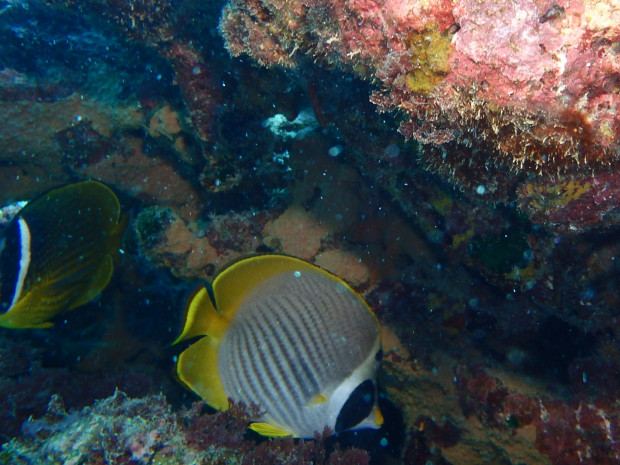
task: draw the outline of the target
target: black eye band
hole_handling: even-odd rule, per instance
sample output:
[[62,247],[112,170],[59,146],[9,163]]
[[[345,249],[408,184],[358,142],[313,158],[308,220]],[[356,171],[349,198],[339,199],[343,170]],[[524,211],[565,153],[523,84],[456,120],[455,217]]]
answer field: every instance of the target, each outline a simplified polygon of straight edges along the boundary
[[0,258],[0,314],[8,310],[16,289],[17,280],[19,273],[21,254],[22,250],[20,242],[20,236],[17,221],[12,221],[4,233],[4,247],[1,253]]
[[370,380],[366,380],[356,387],[342,408],[338,415],[335,427],[337,433],[348,430],[353,428],[366,419],[371,412],[375,402],[376,391],[375,384]]

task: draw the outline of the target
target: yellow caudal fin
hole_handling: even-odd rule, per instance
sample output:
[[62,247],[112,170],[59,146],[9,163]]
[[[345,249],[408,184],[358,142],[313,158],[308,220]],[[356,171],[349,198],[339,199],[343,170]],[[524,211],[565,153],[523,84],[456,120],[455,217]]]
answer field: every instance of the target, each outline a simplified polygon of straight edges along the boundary
[[219,341],[207,336],[195,342],[180,354],[177,362],[176,371],[177,378],[187,387],[198,395],[211,406],[221,411],[228,410],[228,399],[219,375],[217,360]]
[[181,333],[175,340],[173,345],[188,339],[203,336],[203,338],[193,343],[179,355],[176,367],[177,378],[188,388],[193,391],[208,403],[212,407],[222,411],[228,409],[228,397],[225,392],[219,374],[217,360],[219,343],[229,323],[216,309],[206,288],[202,286],[196,290],[188,300],[186,305],[184,326]]
[[186,303],[184,323],[182,331],[172,344],[174,345],[185,340],[200,336],[210,335],[210,337],[219,341],[229,323],[216,309],[206,288],[202,286],[195,290]]

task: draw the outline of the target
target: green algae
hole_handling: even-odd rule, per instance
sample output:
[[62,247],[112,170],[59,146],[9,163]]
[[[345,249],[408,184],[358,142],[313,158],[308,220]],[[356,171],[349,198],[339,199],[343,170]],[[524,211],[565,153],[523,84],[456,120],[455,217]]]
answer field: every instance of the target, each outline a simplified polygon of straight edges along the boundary
[[409,36],[407,40],[407,47],[412,56],[413,70],[407,75],[406,82],[407,86],[411,91],[425,95],[430,93],[434,89],[442,82],[450,71],[450,66],[449,59],[453,49],[451,42],[452,35],[447,32],[440,32],[436,23],[428,23],[422,31],[413,31]]
[[156,206],[152,206],[146,208],[140,212],[135,221],[134,228],[140,244],[147,250],[151,249],[161,243],[163,237],[168,225],[170,224],[174,216],[173,211],[168,208],[164,208]]

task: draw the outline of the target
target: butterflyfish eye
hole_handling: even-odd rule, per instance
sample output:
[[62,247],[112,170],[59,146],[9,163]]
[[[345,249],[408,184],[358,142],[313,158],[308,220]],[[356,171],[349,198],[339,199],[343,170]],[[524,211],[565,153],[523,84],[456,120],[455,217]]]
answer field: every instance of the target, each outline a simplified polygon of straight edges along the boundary
[[376,390],[375,385],[372,380],[366,380],[355,388],[340,411],[335,426],[336,432],[340,432],[352,429],[369,416],[374,406],[375,402]]

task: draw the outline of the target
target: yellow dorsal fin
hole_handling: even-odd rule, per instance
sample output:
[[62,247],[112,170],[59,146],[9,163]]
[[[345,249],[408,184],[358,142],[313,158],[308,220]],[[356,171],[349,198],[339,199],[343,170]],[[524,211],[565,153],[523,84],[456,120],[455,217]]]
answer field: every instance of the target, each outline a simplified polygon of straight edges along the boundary
[[252,430],[263,436],[272,437],[279,437],[292,436],[292,433],[281,428],[267,423],[261,422],[252,423],[249,427]]
[[302,273],[306,272],[322,274],[336,283],[343,286],[359,298],[368,311],[376,320],[376,316],[372,310],[356,291],[349,286],[345,281],[326,270],[301,259],[285,255],[271,254],[265,254],[242,259],[233,263],[219,273],[213,282],[213,294],[218,309],[227,319],[232,319],[240,305],[250,291],[273,276],[282,272]]
[[333,275],[311,264],[300,259],[284,255],[269,255],[259,255],[243,259],[233,263],[222,271],[213,282],[213,293],[218,308],[227,318],[232,318],[243,300],[250,291],[273,276],[282,272],[302,272],[306,271],[314,273],[318,271],[323,271],[329,276],[336,279]]

